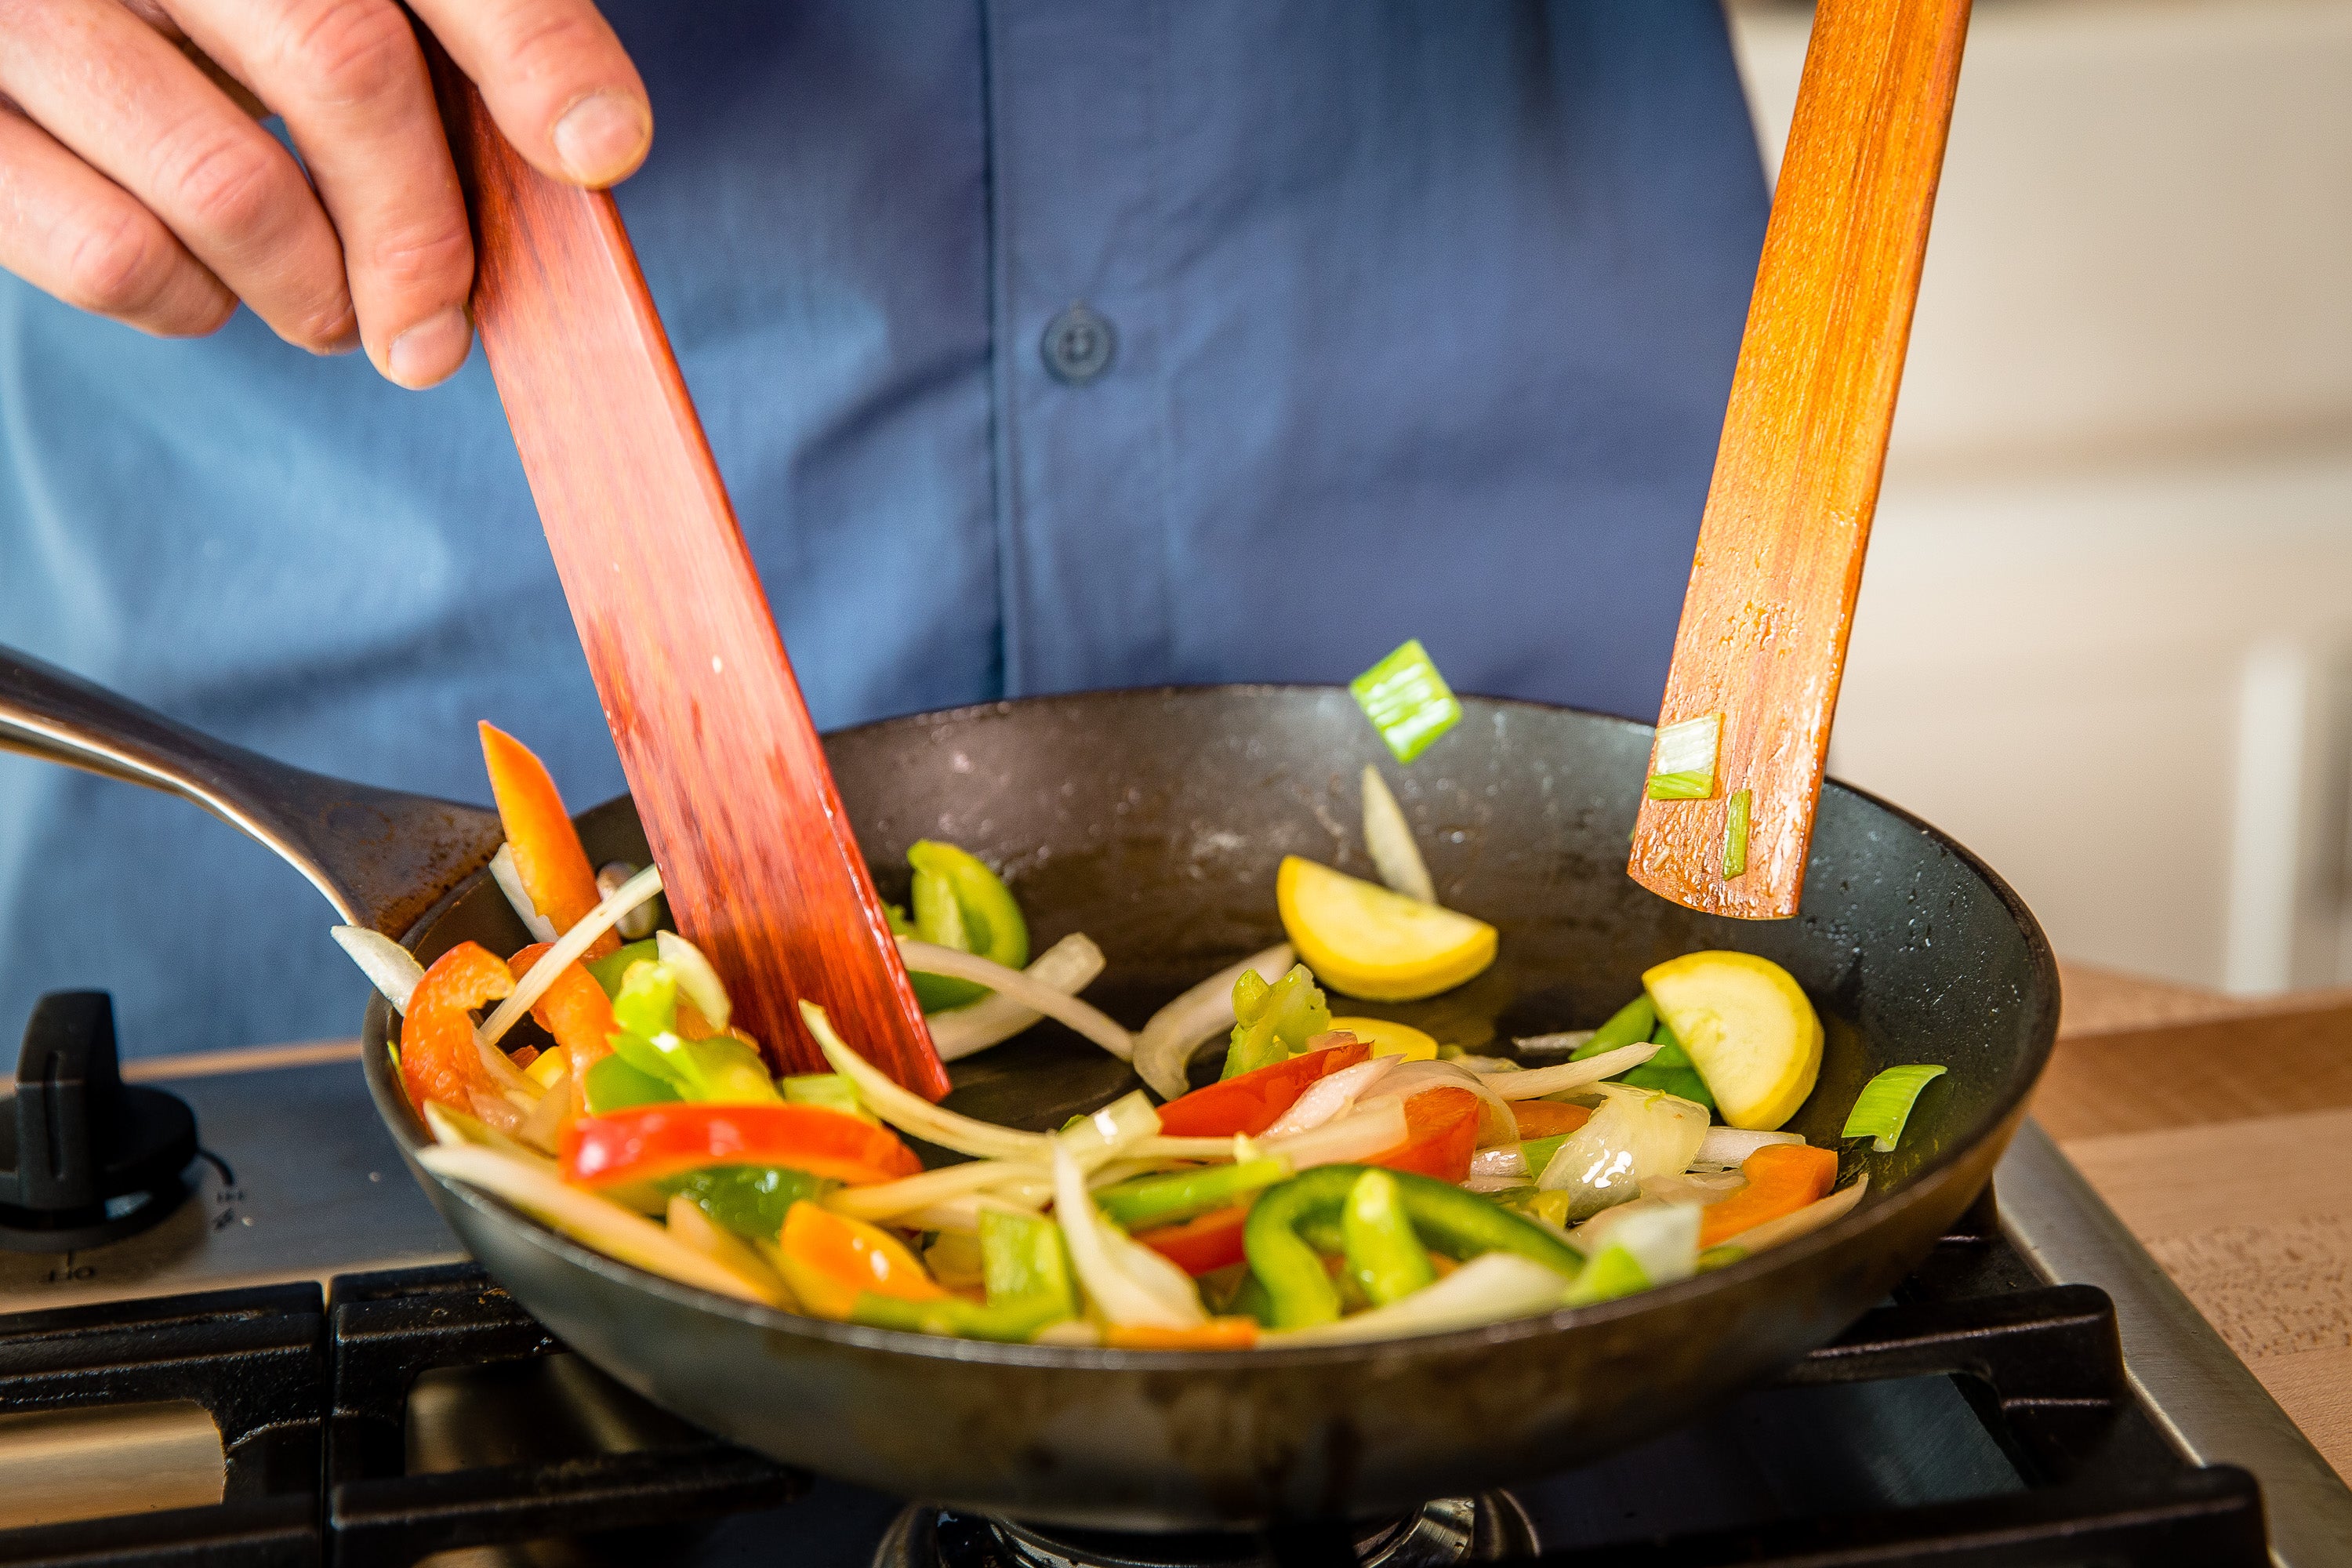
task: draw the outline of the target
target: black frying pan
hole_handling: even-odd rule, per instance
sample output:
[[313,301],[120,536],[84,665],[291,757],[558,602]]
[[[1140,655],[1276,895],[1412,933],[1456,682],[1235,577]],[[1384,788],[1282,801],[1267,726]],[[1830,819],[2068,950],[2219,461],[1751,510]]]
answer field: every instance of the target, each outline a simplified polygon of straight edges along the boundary
[[[1158,1530],[1361,1515],[1555,1469],[1675,1425],[1831,1339],[1914,1266],[1986,1182],[2054,1038],[2059,994],[2051,951],[2026,908],[1985,866],[1926,824],[1843,785],[1823,791],[1801,919],[1758,925],[1693,913],[1643,892],[1622,871],[1651,731],[1629,721],[1529,704],[1471,700],[1465,722],[1403,774],[1402,794],[1445,902],[1495,921],[1504,933],[1497,964],[1456,993],[1406,1006],[1346,1003],[1342,1010],[1397,1016],[1465,1046],[1594,1023],[1633,994],[1647,964],[1698,947],[1744,947],[1789,966],[1816,1002],[1828,1030],[1821,1082],[1792,1127],[1829,1143],[1864,1079],[1895,1062],[1945,1062],[1895,1155],[1867,1157],[1872,1190],[1857,1211],[1813,1236],[1712,1275],[1601,1306],[1401,1342],[1241,1352],[1125,1352],[972,1343],[824,1322],[709,1295],[599,1257],[482,1194],[417,1173],[436,1205],[495,1278],[562,1340],[626,1384],[707,1428],[793,1463],[894,1492],[1043,1521]],[[1356,776],[1380,745],[1344,690],[1232,687],[1045,698],[885,721],[833,736],[827,750],[886,897],[903,894],[903,849],[918,837],[951,838],[1004,868],[1043,943],[1083,929],[1110,960],[1090,997],[1129,1026],[1208,972],[1278,940],[1273,871],[1286,851],[1362,870]],[[528,938],[481,867],[499,834],[488,813],[340,784],[228,750],[32,661],[0,654],[0,742],[190,795],[289,856],[352,918],[402,933],[425,961],[467,937],[509,952]],[[955,1106],[977,1116],[1045,1129],[1135,1085],[1127,1067],[1050,1023],[957,1068]],[[424,1141],[383,1049],[392,1016],[378,999],[365,1018],[365,1067],[378,1107],[405,1154]],[[581,818],[593,859],[646,858],[625,798]]]

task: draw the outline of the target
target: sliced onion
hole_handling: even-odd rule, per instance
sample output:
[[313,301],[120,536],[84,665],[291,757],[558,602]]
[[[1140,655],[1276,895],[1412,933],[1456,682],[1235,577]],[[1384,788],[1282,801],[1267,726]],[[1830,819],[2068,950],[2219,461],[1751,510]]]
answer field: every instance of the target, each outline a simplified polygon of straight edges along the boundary
[[522,882],[510,843],[502,843],[489,863],[491,877],[536,942],[553,943],[560,934],[551,920],[537,910]]
[[510,1137],[507,1132],[467,1112],[437,1101],[427,1101],[424,1110],[424,1121],[438,1143],[480,1145],[553,1173],[558,1168],[553,1160]]
[[1055,1218],[1062,1227],[1081,1287],[1105,1321],[1114,1326],[1181,1329],[1203,1325],[1208,1318],[1190,1277],[1171,1260],[1134,1242],[1104,1222],[1089,1196],[1082,1170],[1066,1148],[1055,1147]]
[[551,1153],[558,1150],[561,1131],[571,1109],[570,1065],[567,1058],[545,1087],[538,1101],[527,1112],[515,1135],[524,1142]]
[[1139,1089],[1125,1095],[1054,1134],[1056,1145],[1070,1155],[1083,1173],[1090,1173],[1159,1132],[1160,1119],[1147,1094]]
[[1532,1178],[1523,1149],[1517,1143],[1476,1151],[1473,1157],[1469,1172],[1471,1179],[1490,1178],[1507,1179],[1515,1184],[1525,1184]]
[[1570,1053],[1582,1047],[1597,1031],[1591,1028],[1514,1038],[1513,1045],[1524,1054],[1558,1055]]
[[1135,1038],[1122,1026],[1093,1006],[1022,972],[975,954],[901,936],[898,946],[908,970],[971,981],[1066,1025],[1124,1061],[1132,1058]]
[[1232,990],[1243,973],[1251,970],[1271,984],[1291,967],[1295,950],[1286,942],[1223,970],[1191,987],[1156,1013],[1137,1036],[1132,1061],[1140,1078],[1165,1100],[1174,1100],[1189,1090],[1188,1070],[1192,1058],[1204,1045],[1234,1026]]
[[1865,1171],[1850,1185],[1794,1212],[1763,1223],[1729,1237],[1726,1243],[1752,1255],[1790,1242],[1840,1219],[1860,1203],[1868,1184],[1868,1174]]
[[933,1104],[898,1085],[842,1041],[821,1006],[803,999],[799,1005],[803,1021],[835,1071],[851,1079],[866,1106],[885,1121],[905,1132],[956,1152],[989,1159],[1045,1163],[1055,1145],[1050,1134],[1023,1131],[979,1121]]
[[977,1234],[982,1213],[991,1210],[1031,1215],[1038,1214],[1051,1196],[1050,1184],[1046,1192],[1033,1202],[1024,1202],[994,1193],[967,1194],[906,1212],[891,1223],[904,1228]]
[[1607,1207],[1638,1198],[1643,1180],[1685,1171],[1707,1125],[1707,1112],[1701,1105],[1660,1092],[1604,1084],[1604,1101],[1583,1126],[1567,1135],[1538,1179],[1538,1186],[1570,1194],[1569,1215],[1585,1219]]
[[1737,1168],[1759,1149],[1772,1144],[1806,1142],[1802,1136],[1794,1132],[1749,1131],[1726,1126],[1712,1126],[1693,1158],[1693,1164]]
[[1652,1289],[1685,1279],[1696,1273],[1702,1212],[1698,1204],[1643,1198],[1610,1210],[1571,1233],[1571,1240],[1585,1249],[1588,1258],[1597,1258],[1602,1251],[1621,1249],[1629,1254]]
[[1473,1172],[1462,1184],[1465,1190],[1477,1194],[1486,1194],[1526,1187],[1530,1184],[1527,1175],[1501,1175],[1481,1174]]
[[1434,1059],[1406,1062],[1364,1099],[1405,1099],[1432,1089],[1452,1087],[1468,1088],[1481,1098],[1477,1146],[1483,1148],[1518,1144],[1517,1122],[1507,1100],[1496,1090],[1491,1079],[1462,1066],[1459,1060]]
[[787,1303],[772,1289],[739,1274],[670,1236],[665,1227],[585,1190],[567,1184],[552,1170],[528,1163],[478,1144],[444,1144],[418,1150],[417,1162],[437,1175],[486,1190],[543,1223],[620,1261],[695,1287],[742,1300],[780,1306]]
[[1639,1184],[1643,1197],[1672,1202],[1694,1202],[1705,1205],[1721,1201],[1748,1185],[1746,1178],[1738,1173],[1706,1174],[1685,1173],[1664,1174],[1645,1178]]
[[410,952],[390,938],[367,928],[338,924],[330,929],[332,937],[397,1013],[404,1016],[415,987],[424,975],[424,968]]
[[1363,829],[1366,845],[1381,881],[1392,890],[1428,905],[1437,903],[1433,883],[1402,808],[1377,766],[1367,764],[1361,773]]
[[553,946],[536,962],[480,1029],[483,1037],[492,1047],[545,993],[556,978],[623,915],[660,892],[662,885],[658,868],[650,865],[605,899],[554,942]]
[[1288,1159],[1297,1171],[1325,1164],[1359,1163],[1401,1146],[1408,1138],[1402,1100],[1384,1098],[1362,1106],[1349,1115],[1286,1139],[1265,1139],[1260,1147],[1263,1154]]
[[1570,1281],[1520,1254],[1498,1251],[1483,1254],[1440,1279],[1391,1304],[1310,1328],[1262,1333],[1257,1342],[1262,1346],[1363,1341],[1437,1332],[1531,1315],[1559,1306]]
[[1639,1042],[1577,1061],[1539,1068],[1482,1075],[1502,1098],[1512,1100],[1547,1097],[1596,1084],[1644,1063],[1661,1048],[1656,1043]]
[[[934,1016],[927,1020],[934,1045],[943,1061],[956,1061],[1018,1035],[1038,1021],[1044,1015],[1004,995],[993,993],[968,1005]],[[1072,933],[1045,950],[1022,973],[1066,994],[1076,994],[1100,974],[1107,963],[1099,948],[1083,933]]]
[[673,1239],[749,1281],[756,1281],[778,1304],[793,1305],[790,1290],[765,1258],[740,1237],[714,1224],[694,1200],[683,1194],[671,1194],[666,1212],[667,1229]]
[[1033,1179],[1051,1183],[1050,1166],[1045,1163],[977,1159],[890,1182],[836,1189],[820,1200],[825,1208],[848,1216],[871,1221],[885,1221],[929,1205],[946,1203],[1009,1184]]
[[659,931],[656,934],[657,958],[673,971],[680,992],[706,1019],[715,1033],[725,1033],[731,1016],[731,1002],[715,968],[698,946],[674,931]]
[[1346,1113],[1400,1063],[1400,1058],[1374,1057],[1355,1066],[1330,1073],[1314,1083],[1265,1131],[1263,1137],[1278,1139],[1316,1128]]

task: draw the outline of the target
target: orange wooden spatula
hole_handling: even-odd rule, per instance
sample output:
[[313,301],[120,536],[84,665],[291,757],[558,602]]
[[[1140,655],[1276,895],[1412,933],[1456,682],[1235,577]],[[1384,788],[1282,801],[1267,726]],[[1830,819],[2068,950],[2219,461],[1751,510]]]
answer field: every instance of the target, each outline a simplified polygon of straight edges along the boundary
[[820,1002],[845,1038],[905,1086],[936,1100],[948,1087],[707,442],[612,198],[567,187],[535,172],[506,142],[471,84],[426,40],[439,97],[474,218],[478,274],[472,300],[477,322],[610,728],[678,925],[720,968],[741,1021],[793,1072],[829,1070],[797,1019],[797,998]]
[[1659,721],[1662,739],[1635,830],[1629,870],[1644,887],[1694,909],[1759,920],[1794,916],[1915,301],[1969,15],[1969,0],[1819,0]]

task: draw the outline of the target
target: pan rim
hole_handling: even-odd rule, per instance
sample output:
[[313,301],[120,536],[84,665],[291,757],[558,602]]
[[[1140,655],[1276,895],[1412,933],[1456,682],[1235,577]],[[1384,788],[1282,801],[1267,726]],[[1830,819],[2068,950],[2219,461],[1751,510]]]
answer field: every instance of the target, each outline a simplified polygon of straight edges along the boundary
[[[1890,1209],[1911,1207],[1941,1194],[1981,1146],[2007,1142],[2053,1049],[2058,1025],[2058,969],[2046,934],[2010,883],[1966,846],[1916,815],[1866,790],[1825,776],[1824,785],[1876,808],[1913,829],[1982,879],[2024,933],[2043,1000],[2027,1026],[2032,1058],[1994,1107],[1984,1136],[1947,1148],[1903,1187],[1790,1243],[1708,1273],[1609,1301],[1432,1333],[1370,1340],[1234,1350],[1143,1349],[1003,1343],[873,1327],[815,1318],[686,1285],[600,1253],[492,1194],[425,1171],[414,1157],[429,1141],[403,1095],[388,1097],[378,1088],[387,1076],[370,1054],[364,1068],[379,1111],[414,1173],[489,1219],[501,1222],[543,1251],[620,1287],[649,1291],[678,1306],[716,1313],[768,1332],[866,1352],[915,1355],[937,1362],[1074,1373],[1227,1372],[1248,1367],[1308,1368],[1358,1363],[1371,1355],[1443,1357],[1536,1339],[1611,1321],[1790,1269],[1874,1228]],[[1304,692],[1345,696],[1346,687],[1319,683],[1249,682],[1112,688],[1013,698],[884,717],[827,733],[840,738],[918,719],[943,721],[1000,715],[1033,701],[1114,701],[1139,698]],[[1653,733],[1655,727],[1621,715],[1521,699],[1461,694],[1465,706],[1572,715]],[[459,878],[398,940],[412,950],[436,920],[488,875],[485,867]],[[388,1038],[386,1001],[372,994],[363,1027],[373,1038]],[[584,817],[629,798],[625,793],[579,814]]]

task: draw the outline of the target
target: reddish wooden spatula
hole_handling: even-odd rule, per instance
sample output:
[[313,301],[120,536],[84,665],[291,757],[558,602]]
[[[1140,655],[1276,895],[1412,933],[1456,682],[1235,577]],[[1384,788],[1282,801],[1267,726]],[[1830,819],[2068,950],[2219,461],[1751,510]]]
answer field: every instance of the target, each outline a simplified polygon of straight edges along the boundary
[[565,186],[532,170],[498,131],[476,89],[427,41],[436,83],[474,219],[478,273],[472,300],[477,323],[626,776],[680,930],[710,954],[729,986],[740,1021],[792,1071],[829,1070],[797,1019],[797,999],[820,1002],[845,1037],[903,1085],[936,1100],[948,1087],[707,442],[612,198]]
[[[1643,798],[1628,869],[1644,887],[1691,908],[1753,919],[1787,918],[1796,913],[1832,722],[1922,265],[1969,8],[1969,0],[1819,0],[1659,721],[1661,728],[1721,715],[1711,793],[1694,799]],[[1744,868],[1731,873],[1736,796],[1748,796]]]

